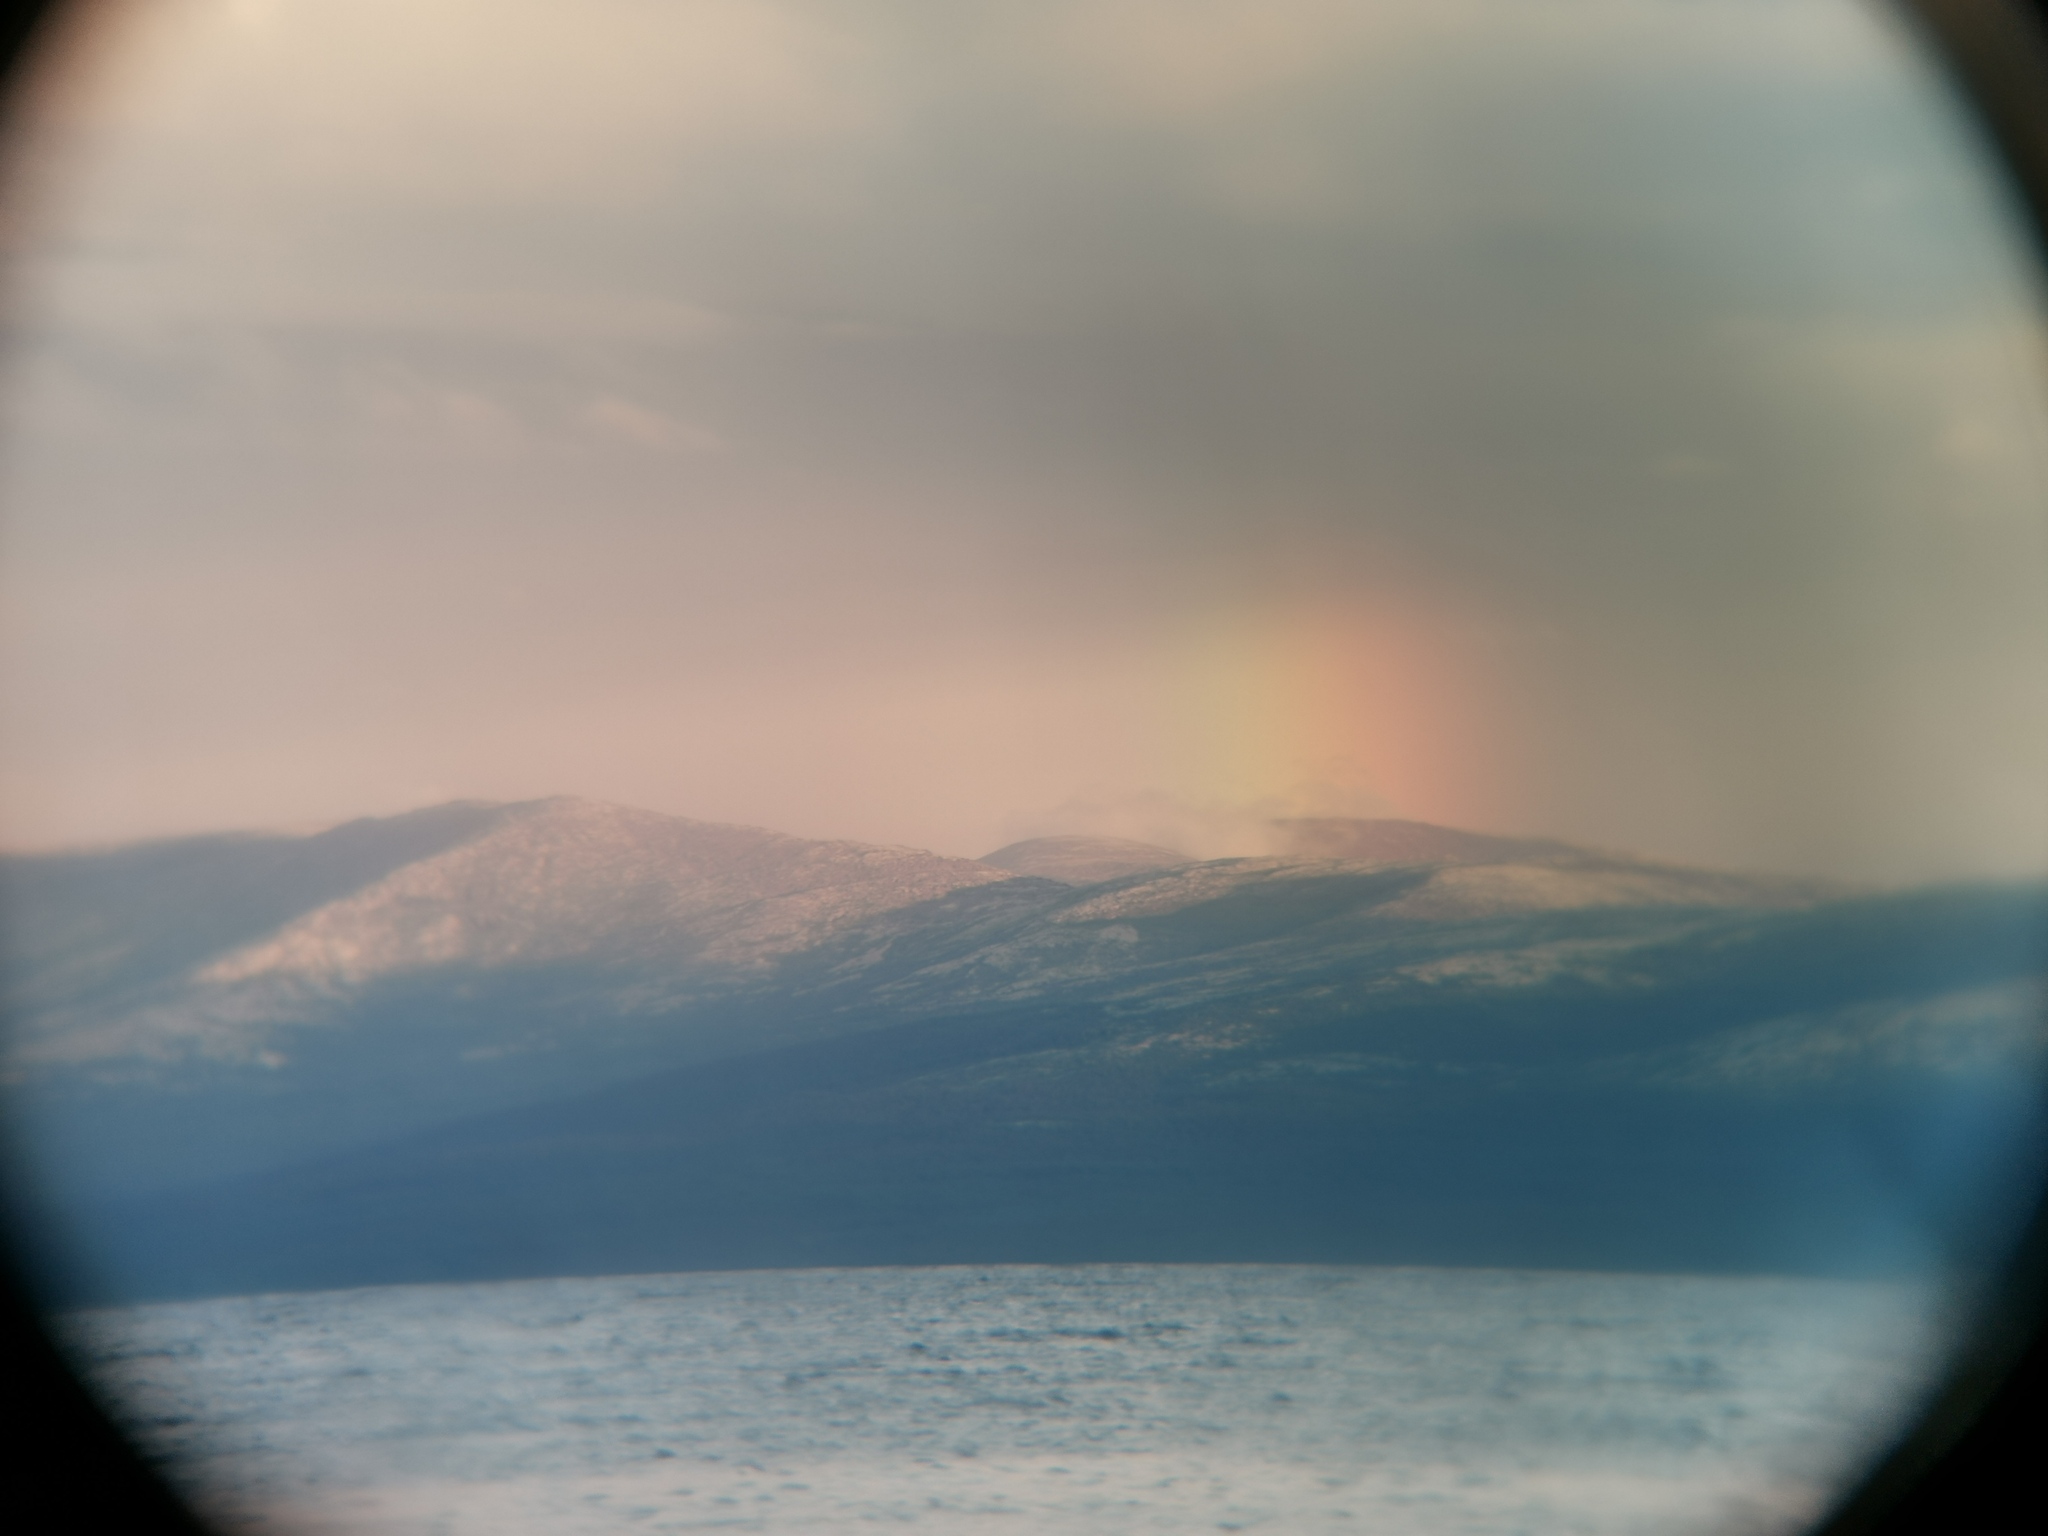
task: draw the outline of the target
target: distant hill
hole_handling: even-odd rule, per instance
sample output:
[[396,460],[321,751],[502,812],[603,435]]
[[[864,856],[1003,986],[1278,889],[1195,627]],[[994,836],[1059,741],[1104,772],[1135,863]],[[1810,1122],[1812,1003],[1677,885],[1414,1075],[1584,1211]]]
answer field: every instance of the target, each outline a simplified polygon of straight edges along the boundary
[[1719,902],[1793,905],[1856,894],[1855,888],[1833,881],[1701,870],[1548,839],[1515,838],[1469,832],[1406,820],[1338,818],[1285,818],[1269,822],[1278,850],[1289,858],[1332,860],[1371,865],[1479,866],[1552,869],[1673,882],[1699,898]]
[[8,919],[9,1117],[60,1295],[123,1296],[622,1269],[1057,1259],[1295,1259],[1846,1271],[1922,1266],[1992,1243],[2032,1155],[2048,893],[2029,885],[1860,894],[1398,822],[1296,822],[1294,855],[1195,862],[1143,844],[1045,838],[970,861],[560,801],[445,807],[305,838],[212,838],[0,863]]
[[1195,862],[1191,856],[1155,845],[1126,839],[1086,836],[1040,837],[1013,843],[983,857],[983,862],[1016,874],[1056,880],[1070,885],[1092,884]]

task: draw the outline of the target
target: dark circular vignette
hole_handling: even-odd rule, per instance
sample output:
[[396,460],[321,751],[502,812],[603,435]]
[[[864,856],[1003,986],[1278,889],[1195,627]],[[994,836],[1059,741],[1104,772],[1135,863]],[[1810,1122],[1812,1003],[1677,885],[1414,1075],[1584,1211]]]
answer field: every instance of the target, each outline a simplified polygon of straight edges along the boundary
[[[2044,1191],[1949,1378],[1918,1422],[1820,1526],[1814,1536],[1899,1536],[1956,1530],[2040,1504],[2041,1428],[2048,1420],[2048,1192]],[[114,1529],[135,1536],[206,1536],[206,1530],[125,1440],[95,1398],[78,1382],[41,1323],[32,1287],[10,1234],[0,1232],[0,1470],[0,1504],[19,1531]],[[2048,0],[1886,0],[1902,13],[1927,52],[1947,72],[2003,164],[2034,239],[2037,276],[2048,299]],[[52,39],[57,12],[87,10],[91,0],[8,0],[0,6],[0,134],[8,126],[7,98]],[[0,1226],[15,1192],[0,1188]]]
[[[2043,1191],[1948,1380],[1916,1424],[1823,1524],[1816,1536],[1889,1536],[1967,1528],[2010,1510],[2040,1507],[2041,1429],[2048,1421],[2048,1190]],[[2048,296],[2048,0],[1892,0],[1937,66],[1942,66],[1996,153],[2032,237],[2037,295]]]
[[[42,1324],[33,1285],[12,1231],[0,1231],[0,1507],[15,1530],[28,1532],[106,1530],[142,1536],[207,1536],[207,1532],[155,1471],[130,1446],[98,1402],[77,1379]],[[53,0],[0,0],[0,139],[11,129],[13,103],[29,68],[56,43],[60,10],[83,11],[87,5]],[[0,1227],[12,1227],[16,1192],[0,1182]],[[0,143],[0,203],[9,192],[6,146]],[[0,240],[0,263],[8,255]]]

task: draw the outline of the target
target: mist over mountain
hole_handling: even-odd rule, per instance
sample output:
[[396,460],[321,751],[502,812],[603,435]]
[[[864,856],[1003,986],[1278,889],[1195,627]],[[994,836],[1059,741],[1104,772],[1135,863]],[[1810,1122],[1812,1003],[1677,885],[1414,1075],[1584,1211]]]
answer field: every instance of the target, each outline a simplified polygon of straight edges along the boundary
[[1603,855],[1555,840],[1514,838],[1476,833],[1400,819],[1327,818],[1280,818],[1271,823],[1279,851],[1296,857],[1350,860],[1371,863],[1491,864],[1506,863],[1575,865],[1602,861]]
[[1178,1258],[1554,1264],[1608,1268],[1899,1269],[1986,1250],[2039,1148],[2035,1099],[2048,891],[2014,884],[1882,893],[1679,868],[1566,845],[1388,821],[1278,822],[1278,857],[1203,861],[1119,839],[1039,838],[973,861],[556,800],[438,808],[305,837],[215,837],[0,862],[7,935],[8,1089],[21,1200],[47,1235],[52,1288],[66,1295],[155,1295],[448,1277],[766,1265]]
[[981,862],[1018,874],[1057,880],[1069,884],[1091,884],[1195,862],[1190,855],[1141,841],[1098,836],[1061,836],[1033,838],[1013,843],[984,856]]

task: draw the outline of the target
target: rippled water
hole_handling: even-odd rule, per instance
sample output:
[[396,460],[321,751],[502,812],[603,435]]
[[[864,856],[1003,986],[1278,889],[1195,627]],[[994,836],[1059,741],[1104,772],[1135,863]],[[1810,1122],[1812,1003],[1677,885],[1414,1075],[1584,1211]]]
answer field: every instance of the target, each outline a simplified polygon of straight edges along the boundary
[[462,1536],[698,1530],[831,1531],[876,1524],[942,1531],[1083,1532],[1230,1530],[1491,1533],[1784,1530],[1808,1520],[1879,1446],[1922,1391],[1937,1342],[1929,1294],[1900,1286],[1807,1280],[1255,1266],[1084,1266],[821,1271],[547,1280],[225,1299],[86,1312],[67,1320],[74,1346],[146,1444],[221,1524],[239,1530]]

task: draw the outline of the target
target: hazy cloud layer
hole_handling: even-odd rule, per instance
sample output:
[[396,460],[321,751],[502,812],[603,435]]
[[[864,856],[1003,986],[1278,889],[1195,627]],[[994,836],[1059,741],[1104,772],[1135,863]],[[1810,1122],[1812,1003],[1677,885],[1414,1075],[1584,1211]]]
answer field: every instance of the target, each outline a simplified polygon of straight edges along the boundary
[[17,250],[4,540],[4,835],[19,845],[346,816],[443,797],[586,793],[694,816],[979,853],[1021,834],[1092,829],[1248,851],[1267,811],[1395,814],[1630,846],[1673,857],[1890,877],[2040,868],[2048,851],[2048,592],[2039,329],[2007,212],[1962,123],[1876,13],[1834,0],[1021,4],[475,0],[177,0],[98,27],[17,142]]

